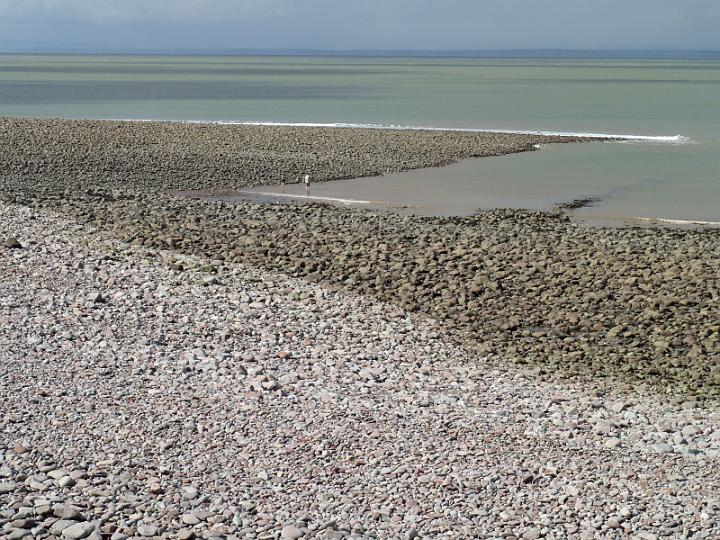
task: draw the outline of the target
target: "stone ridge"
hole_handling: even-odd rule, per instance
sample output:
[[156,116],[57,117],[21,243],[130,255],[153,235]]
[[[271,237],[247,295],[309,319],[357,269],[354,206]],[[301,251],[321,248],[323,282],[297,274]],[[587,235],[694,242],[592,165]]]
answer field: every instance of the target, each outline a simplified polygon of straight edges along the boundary
[[498,155],[532,150],[535,144],[587,140],[575,137],[482,133],[346,128],[329,128],[118,121],[0,118],[0,191],[68,192],[109,191],[143,192],[221,188],[229,189],[294,181],[304,174],[311,174],[316,181],[352,178],[447,164],[466,158]]

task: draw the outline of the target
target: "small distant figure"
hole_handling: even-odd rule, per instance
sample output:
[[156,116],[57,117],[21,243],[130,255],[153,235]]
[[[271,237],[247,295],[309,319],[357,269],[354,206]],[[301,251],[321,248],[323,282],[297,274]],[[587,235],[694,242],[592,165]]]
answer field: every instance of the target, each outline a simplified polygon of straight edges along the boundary
[[285,182],[284,177],[281,177],[280,182],[280,191],[281,193],[285,193]]
[[305,194],[308,195],[310,194],[310,176],[311,175],[307,174],[304,176]]

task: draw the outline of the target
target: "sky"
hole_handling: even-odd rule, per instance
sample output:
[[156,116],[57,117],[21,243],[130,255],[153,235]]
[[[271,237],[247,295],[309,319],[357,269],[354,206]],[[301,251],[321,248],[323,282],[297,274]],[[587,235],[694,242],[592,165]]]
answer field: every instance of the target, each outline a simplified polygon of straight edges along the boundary
[[112,49],[125,50],[313,49],[336,50],[373,49],[478,50],[499,49],[595,49],[720,50],[720,0],[96,0],[0,0],[0,51],[27,48],[83,49],[88,51]]

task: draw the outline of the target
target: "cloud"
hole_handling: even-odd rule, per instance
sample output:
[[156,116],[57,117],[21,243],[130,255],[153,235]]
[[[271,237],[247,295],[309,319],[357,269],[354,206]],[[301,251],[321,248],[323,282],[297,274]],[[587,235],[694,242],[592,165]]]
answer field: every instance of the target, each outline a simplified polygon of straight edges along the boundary
[[556,0],[549,2],[534,0],[145,0],[0,0],[0,39],[48,41],[71,43],[107,43],[167,49],[178,48],[308,48],[344,49],[361,48],[436,49],[536,48],[697,48],[720,49],[720,0]]
[[271,18],[281,16],[287,12],[289,0],[90,0],[0,0],[0,17],[23,21],[46,21],[111,23],[128,22],[226,22],[234,20],[241,20]]

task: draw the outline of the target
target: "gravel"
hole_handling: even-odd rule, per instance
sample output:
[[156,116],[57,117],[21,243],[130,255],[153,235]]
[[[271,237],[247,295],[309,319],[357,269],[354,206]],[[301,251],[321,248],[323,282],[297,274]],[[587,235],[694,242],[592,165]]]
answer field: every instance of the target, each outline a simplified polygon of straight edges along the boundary
[[127,242],[152,248],[201,255],[211,260],[199,282],[209,286],[223,281],[213,272],[229,261],[281,272],[334,288],[369,296],[435,319],[449,327],[458,341],[495,360],[529,368],[542,378],[606,379],[608,385],[635,386],[650,385],[691,406],[693,402],[720,398],[720,244],[717,230],[617,229],[588,228],[571,223],[558,215],[500,210],[462,219],[432,219],[363,212],[320,206],[234,204],[155,197],[151,199],[66,201],[51,208],[98,227]]
[[[169,192],[191,189],[219,190],[279,181],[305,169],[321,180],[441,164],[472,155],[482,156],[529,150],[540,141],[571,142],[580,139],[501,134],[207,125],[175,123],[0,119],[0,171],[0,199],[61,213],[97,227],[128,243],[209,258],[206,275],[195,278],[197,283],[210,287],[223,284],[215,272],[218,263],[233,262],[285,273],[315,283],[368,296],[435,319],[450,328],[457,341],[502,364],[511,363],[533,370],[540,378],[606,379],[609,386],[652,386],[688,406],[720,397],[720,244],[717,230],[625,229],[589,228],[570,223],[564,214],[498,210],[463,219],[406,217],[318,206],[233,204],[168,197]],[[105,302],[100,292],[91,291],[92,302]],[[19,236],[11,228],[2,237]]]
[[170,190],[233,189],[308,171],[321,180],[448,163],[462,157],[529,150],[543,138],[492,134],[422,133],[118,122],[0,119],[0,441],[0,536],[11,538],[226,538],[268,539],[289,538],[715,538],[720,536],[720,414],[718,408],[720,332],[717,233],[705,230],[594,230],[569,223],[563,215],[500,210],[462,219],[423,219],[316,206],[231,204],[171,197]]
[[[539,382],[529,373],[488,363],[457,343],[442,325],[387,303],[227,261],[216,268],[217,285],[198,284],[211,260],[126,244],[97,229],[45,211],[0,202],[0,236],[12,228],[26,247],[5,251],[0,258],[0,392],[3,396],[0,424],[0,529],[7,537],[83,534],[88,538],[274,538],[501,538],[679,537],[712,538],[720,534],[719,412],[701,405],[664,402],[648,391],[618,392],[577,382]],[[103,304],[88,300],[94,291],[103,295]]]

